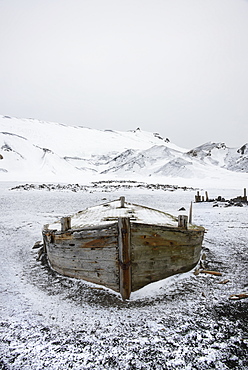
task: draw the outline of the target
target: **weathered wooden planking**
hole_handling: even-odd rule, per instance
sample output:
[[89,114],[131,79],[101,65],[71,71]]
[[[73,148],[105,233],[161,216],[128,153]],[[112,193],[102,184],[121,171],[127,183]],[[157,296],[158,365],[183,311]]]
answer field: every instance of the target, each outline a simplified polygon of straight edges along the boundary
[[52,268],[59,273],[64,275],[81,279],[106,286],[116,291],[119,291],[119,265],[117,245],[117,240],[118,234],[117,229],[117,225],[111,225],[111,227],[104,227],[93,229],[73,232],[69,231],[65,233],[56,232],[50,233],[46,229],[43,233],[46,244],[48,259]]
[[193,268],[199,261],[204,228],[191,225],[187,228],[177,226],[176,222],[172,225],[167,224],[162,225],[146,224],[140,222],[132,222],[133,217],[118,216],[118,222],[91,226],[82,229],[76,228],[67,229],[68,225],[62,228],[65,232],[55,230],[55,225],[53,229],[44,228],[43,235],[49,261],[52,268],[56,271],[64,275],[81,279],[103,285],[121,293],[123,299],[128,299],[131,292],[136,290],[150,283],[181,272],[185,272]]
[[180,245],[184,246],[190,244],[194,245],[202,242],[203,230],[188,230],[177,228],[173,228],[154,225],[148,225],[144,224],[132,223],[132,238],[139,236],[140,241],[141,245],[150,245],[156,247],[156,246],[165,245],[169,247],[175,245],[179,246]]
[[51,261],[49,261],[50,264],[52,269],[61,274],[65,276],[71,277],[73,278],[82,279],[86,281],[102,285],[113,290],[117,292],[119,292],[119,279],[117,275],[113,274],[107,274],[102,271],[97,271],[88,273],[87,271],[83,270],[77,268],[73,270],[71,269],[63,268],[55,263]]
[[176,262],[181,259],[185,259],[186,258],[192,260],[197,260],[199,256],[199,252],[201,249],[201,244],[197,244],[190,246],[184,245],[186,246],[169,246],[165,244],[157,246],[149,245],[138,245],[139,238],[132,238],[132,262],[137,261],[141,262],[146,261],[162,261],[168,259],[171,263]]
[[119,267],[116,249],[112,251],[112,258],[109,260],[86,260],[79,258],[74,258],[67,255],[61,256],[51,253],[48,246],[48,259],[52,268],[59,273],[68,276],[87,280],[95,283],[104,285],[119,292]]
[[81,269],[89,270],[94,271],[97,269],[103,269],[106,271],[112,271],[112,270],[117,268],[118,266],[118,260],[116,254],[112,254],[112,258],[108,260],[87,260],[83,258],[75,257],[71,256],[70,260],[69,258],[68,260],[68,255],[58,255],[51,253],[49,253],[49,259],[54,261],[55,262],[59,265],[69,268],[75,269],[77,267]]
[[56,234],[53,240],[53,244],[60,245],[61,247],[68,248],[72,247],[75,249],[85,248],[94,250],[95,249],[101,249],[106,248],[117,245],[117,236],[104,236],[100,238],[92,238],[94,239],[87,238],[81,239],[69,238],[65,239],[61,237],[58,238]]
[[[65,239],[68,238],[69,240],[72,236],[75,238],[86,238],[84,237],[93,238],[97,238],[106,236],[117,235],[117,222],[111,224],[92,227],[87,228],[83,229],[71,229],[64,232],[57,230],[54,231],[58,238],[60,236]],[[45,232],[48,230],[44,230]]]
[[67,258],[72,258],[83,259],[87,261],[102,261],[100,260],[106,261],[110,260],[113,258],[113,254],[117,259],[118,254],[116,245],[112,247],[107,247],[99,249],[82,248],[68,247],[66,248],[63,246],[56,245],[52,244],[48,244],[48,254],[52,254],[56,257],[63,256]]
[[100,272],[108,274],[113,273],[118,275],[118,265],[117,261],[108,261],[107,260],[108,264],[104,263],[100,264],[100,263],[80,261],[71,260],[70,262],[66,261],[66,259],[60,258],[55,257],[51,255],[49,259],[50,262],[54,265],[61,266],[61,268],[65,268],[69,270],[80,270],[85,271],[86,274],[90,274],[93,273],[93,274],[100,271]]
[[145,286],[150,283],[158,281],[174,275],[177,274],[186,272],[194,268],[196,264],[191,264],[193,265],[188,265],[187,268],[185,267],[175,269],[169,268],[165,265],[164,268],[164,272],[163,274],[159,273],[159,270],[155,270],[156,266],[154,266],[154,270],[150,269],[149,271],[144,271],[143,273],[139,271],[139,274],[135,274],[135,268],[131,268],[134,275],[132,275],[132,291],[135,291]]
[[103,227],[92,230],[72,231],[72,230],[65,233],[57,232],[46,230],[43,231],[43,236],[46,242],[60,245],[66,248],[72,246],[76,248],[78,247],[93,248],[101,248],[116,244],[117,236],[118,236],[117,229],[117,223],[108,228]]
[[175,230],[158,226],[153,226],[142,224],[137,225],[132,223],[131,232],[131,249],[132,271],[132,291],[139,289],[151,282],[154,282],[175,274],[188,271],[196,265],[200,258],[201,246],[203,235],[203,230],[197,231]]

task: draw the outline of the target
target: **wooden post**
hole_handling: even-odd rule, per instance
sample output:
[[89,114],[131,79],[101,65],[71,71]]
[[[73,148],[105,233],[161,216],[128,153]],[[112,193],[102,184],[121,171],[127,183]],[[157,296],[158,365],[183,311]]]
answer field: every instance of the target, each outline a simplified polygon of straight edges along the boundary
[[61,232],[64,232],[70,229],[71,227],[71,217],[64,217],[62,218],[61,219]]
[[189,216],[189,223],[192,224],[192,201],[190,205]]
[[197,191],[197,195],[195,195],[195,202],[201,202],[201,196],[199,192],[200,191]]
[[208,202],[209,198],[208,197],[208,192],[206,190],[205,193],[206,202]]
[[248,201],[247,200],[246,188],[244,188],[244,201]]
[[183,215],[179,215],[178,218],[178,227],[182,228],[187,229],[188,217],[189,216]]
[[119,267],[120,281],[120,292],[123,300],[129,299],[131,292],[131,242],[130,223],[130,219],[125,217],[122,218],[118,218],[118,239],[119,259],[119,263],[120,269]]
[[123,196],[120,197],[121,204],[121,208],[124,208],[125,206],[125,197]]

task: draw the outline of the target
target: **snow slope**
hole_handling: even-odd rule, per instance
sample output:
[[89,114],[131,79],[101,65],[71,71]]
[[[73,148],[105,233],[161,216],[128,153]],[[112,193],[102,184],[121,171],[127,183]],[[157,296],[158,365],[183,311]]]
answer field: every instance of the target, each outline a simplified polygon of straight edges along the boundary
[[229,178],[235,177],[237,182],[240,182],[240,187],[247,183],[248,175],[248,143],[238,148],[229,148],[223,143],[207,143],[190,150],[176,146],[167,139],[162,138],[158,133],[145,132],[139,129],[127,132],[107,130],[103,131],[80,127],[72,127],[61,124],[41,121],[33,119],[22,119],[0,116],[0,180],[37,181],[72,181],[81,182],[93,178],[148,177],[152,177],[158,181],[165,181],[177,179],[189,180],[198,179],[210,179],[228,182]]

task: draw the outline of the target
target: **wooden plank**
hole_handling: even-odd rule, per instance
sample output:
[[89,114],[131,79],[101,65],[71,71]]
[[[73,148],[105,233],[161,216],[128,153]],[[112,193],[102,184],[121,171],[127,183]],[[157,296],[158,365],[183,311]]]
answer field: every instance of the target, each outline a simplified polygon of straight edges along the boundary
[[[57,239],[69,239],[73,238],[77,239],[90,238],[98,238],[100,237],[117,235],[117,223],[106,226],[96,227],[92,228],[75,230],[71,229],[66,232],[64,232],[56,231],[55,234]],[[53,231],[50,230],[44,230],[43,233],[48,234],[49,234]]]
[[70,270],[72,269],[63,268],[57,265],[55,264],[57,263],[50,262],[51,268],[55,270],[57,272],[65,276],[71,277],[73,278],[82,279],[86,281],[105,286],[117,292],[119,292],[119,280],[118,276],[113,274],[111,275],[102,273],[101,271],[89,272],[85,272],[85,270],[78,269]]
[[118,255],[116,245],[113,247],[99,249],[79,248],[69,247],[71,248],[62,248],[56,245],[48,245],[48,254],[54,255],[55,259],[57,257],[63,256],[68,259],[73,258],[84,259],[87,261],[93,261],[97,260],[101,261],[101,260],[105,261],[114,259],[118,260]]
[[130,236],[131,238],[130,226],[130,222],[129,218],[124,217],[118,219],[118,229],[119,235],[118,239],[119,259],[120,268],[119,272],[120,284],[120,292],[123,299],[129,299],[131,292],[131,259],[130,261],[131,255],[131,243]]
[[176,227],[174,228],[155,225],[141,224],[133,222],[131,223],[132,237],[136,234],[136,235],[140,235],[144,239],[142,245],[150,244],[153,243],[153,245],[164,245],[165,243],[169,246],[170,245],[192,245],[196,244],[201,243],[203,238],[204,232],[204,228],[200,228],[199,230],[189,229],[187,230]]
[[118,231],[117,230],[117,221],[116,223],[111,225],[112,226],[104,227],[102,226],[98,228],[81,230],[77,230],[73,232],[74,239],[75,238],[80,238],[78,239],[87,238],[93,238],[100,237],[117,235]]
[[63,239],[65,238],[57,238],[55,235],[54,243],[64,248],[67,248],[74,247],[74,249],[79,248],[98,249],[106,248],[111,247],[116,247],[117,245],[117,236],[104,237],[94,238],[93,239],[89,238],[79,239],[70,238]]
[[117,270],[118,265],[118,261],[114,258],[110,260],[104,260],[106,261],[100,260],[86,260],[77,258],[73,258],[69,259],[65,256],[59,256],[59,257],[52,254],[50,254],[49,259],[51,261],[62,267],[73,269],[77,268],[82,269],[86,271],[105,270],[106,272],[110,271]]

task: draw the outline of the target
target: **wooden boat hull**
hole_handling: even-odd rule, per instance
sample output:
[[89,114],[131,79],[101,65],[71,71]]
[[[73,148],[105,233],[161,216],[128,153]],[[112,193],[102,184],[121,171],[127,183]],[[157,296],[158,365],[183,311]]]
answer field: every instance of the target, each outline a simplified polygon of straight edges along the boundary
[[204,227],[197,227],[190,229],[175,227],[163,226],[131,222],[129,218],[118,218],[118,221],[110,224],[76,230],[70,229],[64,232],[53,230],[43,230],[44,243],[49,263],[55,271],[63,275],[84,280],[105,286],[121,293],[123,299],[128,299],[131,293],[149,284],[173,275],[191,270],[199,262],[204,232]]

